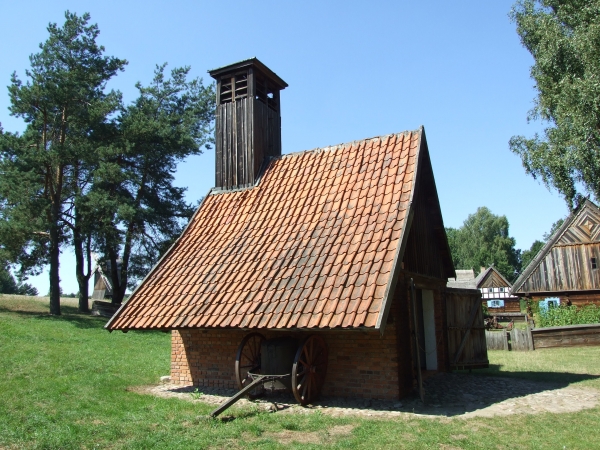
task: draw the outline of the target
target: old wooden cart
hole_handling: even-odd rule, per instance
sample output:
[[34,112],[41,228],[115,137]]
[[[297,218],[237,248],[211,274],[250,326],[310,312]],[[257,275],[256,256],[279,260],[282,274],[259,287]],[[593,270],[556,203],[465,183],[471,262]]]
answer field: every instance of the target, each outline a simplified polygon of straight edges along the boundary
[[292,337],[280,337],[267,339],[260,333],[254,332],[245,336],[238,347],[235,364],[235,374],[239,392],[210,413],[211,417],[216,417],[244,396],[255,397],[261,395],[264,390],[277,391],[291,391],[298,402],[302,405],[306,405],[312,402],[319,396],[324,382],[327,369],[328,354],[327,345],[321,336],[311,335],[299,341]]

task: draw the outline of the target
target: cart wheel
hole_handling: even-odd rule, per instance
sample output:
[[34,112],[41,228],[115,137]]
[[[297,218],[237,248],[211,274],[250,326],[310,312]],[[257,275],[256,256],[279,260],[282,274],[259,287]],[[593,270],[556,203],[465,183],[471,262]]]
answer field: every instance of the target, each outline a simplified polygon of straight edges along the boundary
[[[235,368],[236,381],[240,390],[253,381],[247,373],[249,372],[256,374],[260,374],[261,358],[261,345],[266,338],[258,333],[250,333],[244,337],[239,346],[236,357]],[[263,387],[259,387],[251,392],[248,396],[252,398],[260,395]]]
[[324,382],[327,370],[328,354],[327,345],[321,336],[313,335],[305,339],[299,347],[295,357],[292,372],[292,391],[297,401],[302,405],[306,405],[317,399],[319,395]]

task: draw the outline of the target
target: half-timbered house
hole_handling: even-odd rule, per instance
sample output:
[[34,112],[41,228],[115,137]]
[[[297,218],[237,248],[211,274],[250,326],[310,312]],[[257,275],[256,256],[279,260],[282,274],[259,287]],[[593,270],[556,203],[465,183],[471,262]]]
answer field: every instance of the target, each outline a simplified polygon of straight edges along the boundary
[[511,284],[494,266],[487,268],[481,267],[480,272],[476,277],[473,269],[463,270],[456,270],[456,278],[449,278],[447,286],[453,288],[477,289],[481,292],[483,305],[487,307],[489,314],[493,316],[501,316],[505,318],[509,318],[513,317],[522,319],[520,308],[520,298],[510,294]]
[[288,84],[255,58],[208,72],[217,80],[216,185],[204,199],[182,235],[138,287],[127,302],[106,325],[107,330],[172,330],[171,377],[176,383],[233,388],[238,384],[234,364],[239,343],[251,332],[265,337],[288,336],[299,340],[310,335],[319,335],[328,347],[327,373],[322,390],[325,395],[376,398],[398,398],[411,392],[421,370],[445,371],[455,367],[475,367],[488,365],[479,292],[446,289],[446,279],[454,274],[424,128],[291,154],[281,153],[280,93]]
[[513,285],[494,267],[493,266],[481,271],[475,280],[476,287],[480,290],[484,304],[488,307],[488,310],[491,315],[510,313],[520,314],[521,310],[519,297],[513,295],[509,292]]

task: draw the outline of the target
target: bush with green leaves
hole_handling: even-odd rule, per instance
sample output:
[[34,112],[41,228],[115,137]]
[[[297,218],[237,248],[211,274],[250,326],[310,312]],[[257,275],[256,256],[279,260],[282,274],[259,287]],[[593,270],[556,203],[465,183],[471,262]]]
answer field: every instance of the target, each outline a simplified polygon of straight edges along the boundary
[[579,308],[574,305],[569,306],[563,305],[556,307],[550,307],[546,309],[539,308],[538,318],[539,316],[538,323],[539,327],[546,327],[571,325],[600,323],[600,308],[593,304],[589,304]]

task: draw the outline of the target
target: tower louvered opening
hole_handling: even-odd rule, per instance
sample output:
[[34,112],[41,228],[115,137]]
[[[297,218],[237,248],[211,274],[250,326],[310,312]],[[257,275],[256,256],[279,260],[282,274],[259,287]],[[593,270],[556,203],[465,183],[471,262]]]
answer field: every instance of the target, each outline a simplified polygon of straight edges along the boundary
[[275,94],[280,90],[266,79],[258,74],[256,76],[256,99],[262,102],[272,109],[278,111],[277,95]]
[[248,96],[248,75],[247,70],[243,72],[237,73],[230,76],[223,77],[221,80],[219,102],[221,104],[232,102]]

